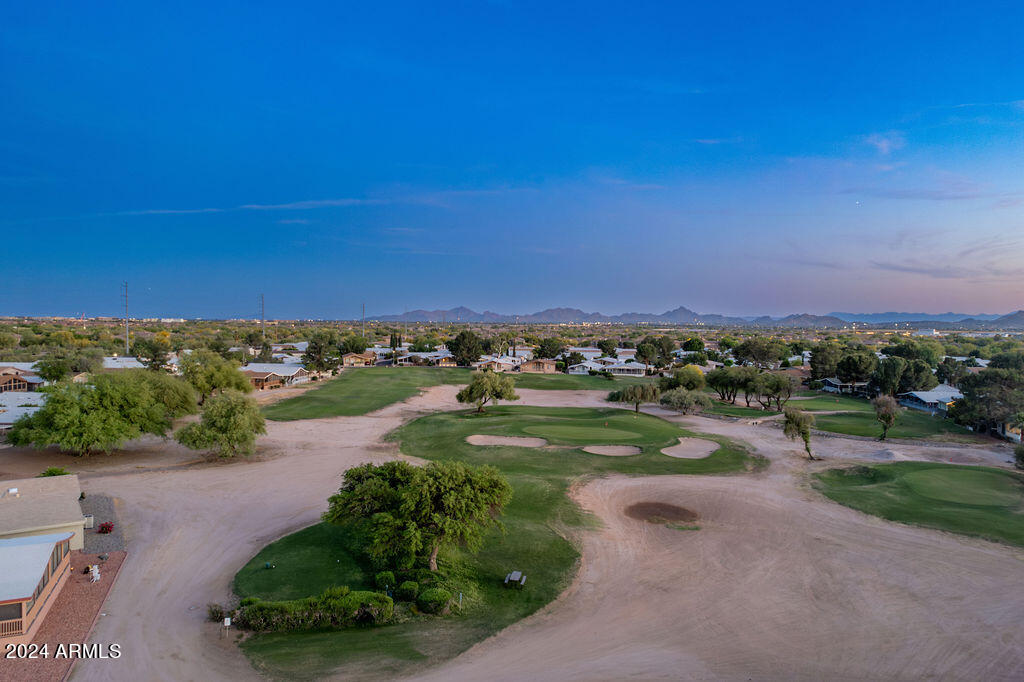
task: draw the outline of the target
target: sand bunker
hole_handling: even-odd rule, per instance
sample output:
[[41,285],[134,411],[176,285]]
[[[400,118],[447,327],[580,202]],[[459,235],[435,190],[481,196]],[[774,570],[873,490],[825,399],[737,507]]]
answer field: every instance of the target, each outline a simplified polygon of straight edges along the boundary
[[624,509],[625,514],[632,518],[654,523],[678,522],[683,521],[688,522],[697,520],[699,516],[691,510],[671,504],[655,502],[641,502],[630,505]]
[[662,453],[671,457],[691,459],[701,459],[709,456],[720,447],[718,443],[709,440],[697,438],[680,438],[677,444],[660,450]]
[[582,448],[583,451],[592,454],[611,456],[629,456],[639,454],[643,451],[638,446],[622,445],[593,445]]
[[547,442],[544,438],[483,435],[476,434],[466,437],[466,442],[473,445],[482,446],[511,446],[537,448],[545,446]]

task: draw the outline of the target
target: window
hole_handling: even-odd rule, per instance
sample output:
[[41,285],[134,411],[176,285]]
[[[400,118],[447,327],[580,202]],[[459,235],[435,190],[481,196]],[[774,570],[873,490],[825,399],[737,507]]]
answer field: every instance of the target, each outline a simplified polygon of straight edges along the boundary
[[15,603],[13,604],[0,605],[0,621],[9,620],[14,620],[22,618],[21,603]]

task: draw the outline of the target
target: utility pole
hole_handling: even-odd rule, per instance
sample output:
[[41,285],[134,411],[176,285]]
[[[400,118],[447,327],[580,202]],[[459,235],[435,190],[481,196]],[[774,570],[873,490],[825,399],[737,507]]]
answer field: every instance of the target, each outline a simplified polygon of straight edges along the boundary
[[125,331],[125,354],[127,357],[130,353],[129,344],[129,329],[128,306],[128,284],[126,280],[123,284],[124,319]]
[[258,296],[258,303],[259,307],[260,319],[262,338],[265,346],[266,337],[265,332],[265,315],[264,294],[260,293]]
[[362,304],[362,317],[361,315],[362,323],[361,322],[362,327],[361,336],[366,339],[365,330],[365,301]]

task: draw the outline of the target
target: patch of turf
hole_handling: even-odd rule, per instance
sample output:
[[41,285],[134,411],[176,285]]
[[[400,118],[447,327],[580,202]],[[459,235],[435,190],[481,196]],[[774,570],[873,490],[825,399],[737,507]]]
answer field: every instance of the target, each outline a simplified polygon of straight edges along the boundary
[[[893,438],[949,440],[953,441],[977,442],[979,437],[951,420],[912,410],[905,410],[900,414],[894,427],[890,429],[888,435]],[[817,416],[814,428],[824,431],[852,435],[872,437],[880,436],[882,429],[873,412],[853,413]]]
[[874,413],[874,409],[869,400],[847,396],[835,396],[819,393],[814,397],[806,399],[794,400],[787,405],[809,411],[844,411]]
[[609,391],[618,390],[627,385],[650,383],[657,383],[658,377],[647,377],[617,376],[610,379],[602,376],[559,374],[536,374],[524,373],[514,375],[517,388],[548,390],[598,390]]
[[830,499],[850,507],[890,520],[919,525],[1024,546],[1024,477],[1013,472],[992,468],[921,462],[899,462],[895,463],[828,470],[816,476],[815,486]]
[[584,444],[595,444],[613,441],[634,440],[641,436],[638,432],[592,425],[572,425],[544,424],[536,426],[525,427],[523,431],[546,439],[551,443]]
[[[745,450],[722,436],[699,434],[722,447],[703,460],[671,459],[660,454],[661,448],[674,444],[679,437],[698,436],[657,417],[619,409],[549,408],[501,405],[481,415],[471,411],[436,413],[413,421],[391,434],[404,454],[431,460],[455,460],[475,465],[490,464],[500,468],[513,487],[514,495],[502,519],[508,533],[490,532],[479,553],[452,552],[441,556],[441,567],[453,582],[466,588],[462,613],[444,618],[415,618],[384,627],[312,633],[282,633],[249,637],[241,646],[259,671],[276,678],[305,679],[334,674],[365,677],[396,677],[451,658],[479,641],[548,604],[569,585],[579,555],[567,537],[594,523],[567,497],[569,486],[579,478],[606,473],[645,474],[717,473],[733,471],[760,465]],[[335,529],[315,526],[269,546],[241,570],[235,582],[239,596],[302,592],[294,578],[281,567],[306,565],[312,577],[305,594],[318,592],[346,551],[346,539]],[[571,448],[553,450],[511,446],[475,447],[464,442],[472,434],[522,436],[538,427],[556,430],[548,437],[565,445],[582,445],[601,441],[592,433],[610,430],[635,434],[630,443],[641,448],[643,453],[629,458],[596,457]],[[507,590],[501,580],[510,570],[523,570],[529,579],[524,590]],[[280,559],[282,550],[294,550],[302,561]],[[357,580],[345,569],[338,569],[339,582]],[[278,569],[260,569],[267,556],[275,559]],[[280,576],[282,585],[259,583]],[[359,560],[349,555],[349,566],[359,568]]]
[[366,414],[417,395],[422,388],[445,384],[464,384],[470,382],[471,370],[462,368],[378,367],[345,369],[340,375],[327,381],[323,385],[296,396],[265,407],[263,411],[265,417],[272,420],[283,421],[341,416],[353,416]]

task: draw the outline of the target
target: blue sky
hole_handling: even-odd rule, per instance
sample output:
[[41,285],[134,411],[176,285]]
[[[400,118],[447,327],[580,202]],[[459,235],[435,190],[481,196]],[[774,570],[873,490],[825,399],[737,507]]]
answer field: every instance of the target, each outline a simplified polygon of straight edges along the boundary
[[561,304],[610,313],[687,308],[731,314],[893,310],[1003,312],[1024,307],[1024,8],[1018,3],[739,3],[420,3],[178,3],[161,8],[134,3],[7,3],[0,14],[0,224],[8,256],[0,283],[0,314],[116,314],[121,280],[129,280],[136,316],[252,316],[261,291],[270,317],[355,318],[363,300],[370,314],[461,305],[501,312],[527,312]]

